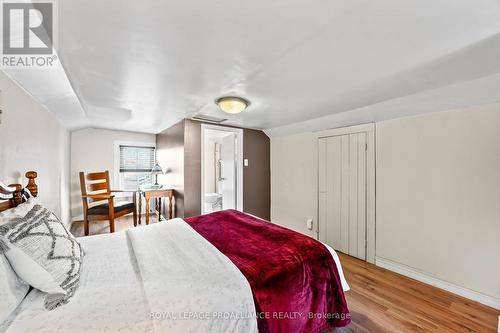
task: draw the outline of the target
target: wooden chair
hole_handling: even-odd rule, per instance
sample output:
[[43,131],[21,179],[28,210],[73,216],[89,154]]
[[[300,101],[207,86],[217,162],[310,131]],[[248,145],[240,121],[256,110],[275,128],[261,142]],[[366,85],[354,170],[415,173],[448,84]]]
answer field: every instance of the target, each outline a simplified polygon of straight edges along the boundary
[[[137,226],[136,195],[135,191],[128,191],[110,190],[109,174],[108,170],[103,172],[89,173],[79,172],[84,214],[84,225],[85,235],[89,235],[89,221],[96,221],[109,220],[110,228],[110,232],[114,233],[114,219],[129,214],[133,212],[134,226]],[[133,202],[115,202],[113,192],[133,192]]]

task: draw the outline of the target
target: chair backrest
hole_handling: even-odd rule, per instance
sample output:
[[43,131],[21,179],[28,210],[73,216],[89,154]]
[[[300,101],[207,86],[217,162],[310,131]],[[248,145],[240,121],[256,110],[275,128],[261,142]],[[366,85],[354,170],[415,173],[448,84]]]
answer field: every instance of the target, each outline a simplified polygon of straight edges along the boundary
[[80,179],[81,191],[84,210],[86,210],[90,207],[96,206],[107,202],[107,200],[103,200],[101,199],[97,200],[90,198],[84,198],[85,195],[104,194],[109,194],[110,192],[109,171],[108,170],[101,172],[87,173],[81,172],[79,173]]

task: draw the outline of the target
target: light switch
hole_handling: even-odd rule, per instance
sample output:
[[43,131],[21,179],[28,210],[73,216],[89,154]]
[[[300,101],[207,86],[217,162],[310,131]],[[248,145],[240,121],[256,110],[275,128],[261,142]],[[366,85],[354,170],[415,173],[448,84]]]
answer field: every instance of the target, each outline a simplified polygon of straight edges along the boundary
[[307,222],[307,229],[309,230],[313,230],[313,219],[308,219]]
[[244,165],[245,167],[249,166],[249,162],[248,159],[244,159]]

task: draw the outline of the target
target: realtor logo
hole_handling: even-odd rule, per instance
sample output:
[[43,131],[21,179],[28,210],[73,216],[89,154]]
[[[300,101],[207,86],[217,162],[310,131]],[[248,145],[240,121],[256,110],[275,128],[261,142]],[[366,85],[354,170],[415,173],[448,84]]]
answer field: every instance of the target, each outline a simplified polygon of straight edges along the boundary
[[52,66],[57,57],[54,53],[55,19],[55,3],[51,1],[35,2],[11,1],[5,1],[1,3],[2,55],[2,67],[28,68]]

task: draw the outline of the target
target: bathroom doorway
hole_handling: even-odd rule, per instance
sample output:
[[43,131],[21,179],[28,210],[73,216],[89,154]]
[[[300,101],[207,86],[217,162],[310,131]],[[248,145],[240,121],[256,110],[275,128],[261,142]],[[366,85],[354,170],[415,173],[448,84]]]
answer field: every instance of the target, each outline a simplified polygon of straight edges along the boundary
[[201,211],[204,214],[227,209],[236,209],[242,211],[243,207],[243,129],[205,124],[201,125],[201,196]]

